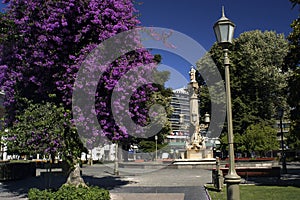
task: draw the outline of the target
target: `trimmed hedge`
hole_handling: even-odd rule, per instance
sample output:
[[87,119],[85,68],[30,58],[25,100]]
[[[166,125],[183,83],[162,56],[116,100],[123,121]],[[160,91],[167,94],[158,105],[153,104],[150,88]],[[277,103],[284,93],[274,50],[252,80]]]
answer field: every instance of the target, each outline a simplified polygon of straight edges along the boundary
[[0,165],[0,181],[15,180],[17,180],[29,177],[35,177],[36,175],[36,164],[33,162],[27,162],[21,161],[23,162],[1,162]]
[[86,187],[77,187],[70,185],[64,185],[57,190],[58,191],[46,190],[41,190],[34,188],[30,189],[28,193],[28,199],[31,200],[59,200],[63,199],[78,200],[110,200],[110,195],[108,190],[103,189],[96,186]]

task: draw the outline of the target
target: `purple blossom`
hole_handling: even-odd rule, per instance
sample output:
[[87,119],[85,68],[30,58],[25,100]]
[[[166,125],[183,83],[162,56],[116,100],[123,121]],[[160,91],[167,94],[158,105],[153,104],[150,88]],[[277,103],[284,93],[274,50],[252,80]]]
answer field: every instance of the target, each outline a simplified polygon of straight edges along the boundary
[[[71,109],[73,88],[75,79],[80,66],[88,54],[103,41],[121,32],[132,29],[140,23],[137,18],[136,11],[131,0],[93,0],[87,1],[65,0],[48,1],[32,0],[25,1],[15,0],[10,0],[6,18],[15,22],[16,29],[9,30],[8,34],[23,36],[16,39],[15,44],[10,46],[0,45],[0,52],[7,56],[0,58],[0,88],[5,91],[5,106],[9,115],[6,122],[11,123],[15,120],[15,111],[23,96],[35,102],[48,101],[54,101],[49,98],[49,94],[56,94],[55,102],[63,103],[64,107]],[[146,49],[140,49],[133,53],[127,54],[111,64],[109,70],[99,79],[99,83],[83,83],[79,88],[83,89],[89,84],[99,84],[95,97],[95,110],[101,126],[104,130],[103,134],[114,140],[119,140],[129,137],[126,128],[116,124],[112,116],[110,97],[120,78],[124,76],[127,71],[136,69],[140,66],[146,65],[145,73],[155,66],[147,65],[152,62],[153,57]],[[157,90],[153,86],[147,85],[135,93],[130,101],[130,115],[139,124],[146,124],[147,111],[143,109],[145,102],[149,100],[149,92]],[[91,139],[87,142],[91,143],[102,133],[97,130],[89,130]],[[85,119],[82,115],[79,119],[80,123],[88,123],[90,119]],[[126,77],[133,82],[136,77]],[[42,136],[38,135],[35,141],[41,140]],[[53,146],[57,145],[57,141],[53,139]],[[118,110],[124,110],[120,103]],[[47,152],[55,150],[48,148]],[[124,101],[124,96],[119,98]],[[138,86],[130,85],[134,88]]]

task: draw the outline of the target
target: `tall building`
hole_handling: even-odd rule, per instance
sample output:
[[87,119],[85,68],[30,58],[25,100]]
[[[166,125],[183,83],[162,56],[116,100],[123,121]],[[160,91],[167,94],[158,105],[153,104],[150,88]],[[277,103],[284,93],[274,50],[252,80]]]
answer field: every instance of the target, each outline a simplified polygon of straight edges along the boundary
[[172,117],[171,115],[170,121],[172,125],[172,135],[188,135],[189,133],[190,119],[190,111],[189,94],[187,90],[187,88],[182,88],[174,90],[173,91],[173,95],[171,101],[171,106],[173,110]]

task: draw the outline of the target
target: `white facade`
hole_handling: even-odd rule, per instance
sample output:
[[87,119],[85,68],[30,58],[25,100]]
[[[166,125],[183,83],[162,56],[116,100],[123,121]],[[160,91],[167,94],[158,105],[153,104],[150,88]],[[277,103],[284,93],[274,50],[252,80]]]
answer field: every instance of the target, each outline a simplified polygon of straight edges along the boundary
[[81,159],[81,160],[85,161],[90,159],[91,157],[93,161],[114,161],[115,159],[115,144],[107,144],[102,147],[96,147],[90,150],[89,149],[89,154],[83,153],[82,152]]

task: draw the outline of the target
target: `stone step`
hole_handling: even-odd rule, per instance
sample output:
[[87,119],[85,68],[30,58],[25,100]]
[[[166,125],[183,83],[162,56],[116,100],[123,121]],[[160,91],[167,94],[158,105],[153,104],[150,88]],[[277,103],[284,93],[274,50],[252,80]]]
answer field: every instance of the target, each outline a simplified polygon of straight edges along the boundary
[[184,193],[111,193],[111,200],[139,200],[143,199],[152,200],[184,200]]

